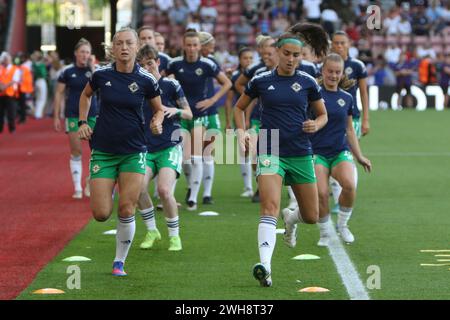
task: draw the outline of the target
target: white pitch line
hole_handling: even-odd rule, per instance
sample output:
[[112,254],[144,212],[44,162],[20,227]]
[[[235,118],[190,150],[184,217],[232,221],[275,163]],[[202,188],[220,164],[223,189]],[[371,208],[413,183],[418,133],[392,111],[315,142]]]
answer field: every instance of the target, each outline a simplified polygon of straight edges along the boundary
[[368,151],[367,156],[376,157],[450,157],[450,152],[369,152]]
[[330,241],[328,247],[330,255],[333,260],[336,267],[339,275],[348,293],[351,300],[370,300],[369,295],[364,286],[356,269],[346,251],[336,231],[334,223],[330,220]]

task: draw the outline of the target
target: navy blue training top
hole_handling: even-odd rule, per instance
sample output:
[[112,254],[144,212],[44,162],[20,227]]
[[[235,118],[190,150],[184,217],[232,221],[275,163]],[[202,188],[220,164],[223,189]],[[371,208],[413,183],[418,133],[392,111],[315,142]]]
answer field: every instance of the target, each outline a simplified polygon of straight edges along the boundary
[[180,84],[185,94],[193,114],[194,118],[196,118],[207,115],[207,111],[201,111],[195,107],[197,103],[208,98],[208,79],[217,77],[220,71],[216,65],[209,59],[201,57],[195,62],[191,63],[187,62],[185,58],[180,56],[171,60],[168,66],[167,73],[168,75],[173,74]]
[[[176,145],[181,142],[180,135],[176,130],[181,128],[178,115],[173,116],[170,118],[165,117],[163,124],[163,131],[161,135],[153,135],[150,129],[150,122],[153,116],[153,111],[149,108],[144,108],[145,126],[145,132],[147,143],[147,148],[150,153],[159,151]],[[184,93],[178,81],[174,79],[166,78],[161,78],[158,82],[161,94],[161,98],[163,106],[179,108],[177,101],[185,97]]]
[[116,154],[130,154],[144,152],[147,150],[146,145],[143,108],[151,108],[148,102],[148,100],[160,95],[159,87],[155,78],[143,68],[136,63],[131,73],[123,73],[116,70],[115,64],[110,64],[95,71],[92,76],[89,82],[92,89],[99,92],[101,104],[99,114],[94,132],[92,138],[92,148],[102,152]]
[[[92,70],[88,67],[77,67],[74,63],[64,68],[60,74],[57,80],[59,82],[65,84],[65,118],[79,118],[79,103],[81,94],[92,75]],[[91,106],[89,112],[88,117],[94,117],[97,115],[98,111],[97,99],[95,95],[91,99]]]
[[348,93],[341,89],[337,91],[328,91],[322,85],[322,96],[324,100],[328,116],[328,122],[323,128],[314,134],[311,138],[314,154],[320,155],[329,158],[333,157],[346,150],[350,150],[348,145],[346,133],[348,118],[353,112],[353,97]]
[[[258,154],[272,154],[284,157],[303,156],[313,154],[309,134],[303,132],[302,128],[303,122],[309,119],[308,114],[309,106],[310,102],[316,101],[321,99],[321,89],[314,78],[307,74],[301,71],[297,71],[291,76],[278,76],[277,68],[260,74],[251,79],[247,85],[245,93],[251,98],[259,98],[262,106],[261,123],[261,130],[259,135],[258,148]],[[278,129],[279,139],[270,143],[272,136],[276,132],[271,132],[271,129]],[[267,143],[267,149],[263,146]]]
[[356,82],[354,86],[348,90],[345,91],[349,92],[352,96],[354,101],[353,108],[353,118],[360,118],[360,112],[357,105],[357,98],[356,94],[359,87],[358,80],[363,79],[368,77],[367,71],[365,66],[363,62],[357,59],[349,58],[344,62],[344,71],[348,78],[356,80]]

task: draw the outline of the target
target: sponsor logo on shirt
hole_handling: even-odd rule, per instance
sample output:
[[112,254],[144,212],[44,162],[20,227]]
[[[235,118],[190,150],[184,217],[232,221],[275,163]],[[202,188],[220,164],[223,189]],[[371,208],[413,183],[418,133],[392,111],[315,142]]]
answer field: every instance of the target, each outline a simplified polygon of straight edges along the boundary
[[112,85],[110,81],[109,81],[105,83],[105,86],[107,86],[111,87]]
[[340,107],[344,107],[345,105],[345,101],[343,99],[339,99],[337,102]]
[[128,87],[132,93],[136,93],[134,92],[138,91],[139,87],[136,82],[133,82],[133,83],[128,86]]
[[179,71],[180,73],[184,73],[184,69],[182,67]]
[[196,76],[201,76],[203,74],[203,70],[200,68],[199,68],[195,70],[195,73],[198,75]]
[[71,75],[72,78],[76,78],[77,76],[75,73]]
[[302,88],[302,87],[299,83],[295,82],[291,87],[295,92],[297,92],[301,90]]
[[272,85],[271,85],[266,89],[269,90],[275,90],[274,86]]

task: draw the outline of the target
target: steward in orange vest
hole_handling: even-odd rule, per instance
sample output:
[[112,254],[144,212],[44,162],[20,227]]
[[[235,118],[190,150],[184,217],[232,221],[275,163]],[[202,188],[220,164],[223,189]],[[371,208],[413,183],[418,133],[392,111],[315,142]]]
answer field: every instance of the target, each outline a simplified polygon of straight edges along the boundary
[[0,65],[1,63],[0,72],[0,134],[3,130],[4,120],[5,113],[6,113],[8,121],[9,132],[15,132],[15,120],[16,116],[19,93],[20,71],[18,67],[12,64],[11,56],[7,53],[3,52],[0,57]]

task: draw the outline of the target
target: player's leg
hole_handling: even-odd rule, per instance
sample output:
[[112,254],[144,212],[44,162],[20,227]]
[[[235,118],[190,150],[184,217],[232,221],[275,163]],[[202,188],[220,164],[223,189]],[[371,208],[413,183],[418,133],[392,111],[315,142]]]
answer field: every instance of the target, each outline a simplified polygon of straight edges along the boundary
[[285,227],[284,242],[290,247],[294,247],[296,244],[296,223],[316,224],[319,215],[318,200],[318,194],[313,159],[312,155],[301,157],[285,158],[282,160],[282,164],[286,169],[285,184],[291,186],[299,206],[295,210],[283,209],[283,216]]
[[356,197],[356,192],[354,174],[354,163],[347,161],[341,161],[333,167],[331,173],[334,178],[339,182],[343,189],[339,199],[339,210],[337,222],[338,231],[345,242],[350,243],[354,242],[354,237],[348,227],[348,222],[352,214],[354,202]]
[[178,208],[175,197],[172,192],[172,187],[176,180],[178,173],[173,168],[169,167],[164,167],[159,170],[158,190],[163,207],[165,218],[167,224],[169,237],[169,251],[178,251],[182,250],[181,239],[179,235],[179,221]]
[[150,181],[154,175],[155,169],[155,165],[151,158],[153,154],[147,153],[146,167],[146,171],[143,182],[138,201],[138,211],[140,214],[147,229],[147,232],[143,241],[140,245],[140,249],[148,249],[153,247],[155,241],[161,240],[161,236],[156,226],[155,209],[152,201],[148,191]]
[[329,190],[328,186],[330,171],[329,167],[325,165],[319,164],[316,160],[315,171],[317,179],[317,184],[319,199],[319,219],[318,224],[320,232],[320,238],[318,242],[318,246],[327,246],[329,242],[330,236],[330,216],[328,200],[329,198]]
[[81,185],[82,177],[82,143],[77,132],[78,126],[75,122],[78,120],[74,118],[66,118],[66,130],[68,134],[70,149],[71,156],[70,157],[70,167],[73,185],[74,187],[74,193],[72,197],[76,199],[82,199],[82,183]]
[[218,119],[218,115],[212,115],[208,117],[207,130],[205,134],[204,142],[203,159],[204,159],[203,166],[203,185],[204,189],[203,196],[203,204],[213,204],[212,193],[212,189],[214,181],[214,173],[215,173],[213,152],[215,144],[215,141],[218,137],[220,133],[220,123]]
[[260,262],[254,266],[253,273],[254,277],[259,281],[261,286],[272,286],[271,271],[271,263],[272,257],[276,243],[276,228],[280,205],[281,193],[284,171],[278,164],[278,157],[268,156],[260,156],[258,160],[257,178],[261,201],[260,208],[260,221],[258,227],[258,245],[260,258]]
[[192,160],[191,188],[191,192],[189,197],[187,210],[192,211],[197,210],[197,199],[200,188],[203,175],[203,158],[202,154],[203,150],[203,138],[204,128],[201,122],[197,122],[191,132]]
[[191,191],[192,171],[192,152],[191,139],[192,141],[191,132],[191,126],[190,124],[194,121],[186,120],[182,119],[181,124],[182,128],[181,133],[182,138],[183,158],[182,169],[183,167],[183,172],[185,176],[187,184],[187,193],[185,199],[186,204],[188,203]]

